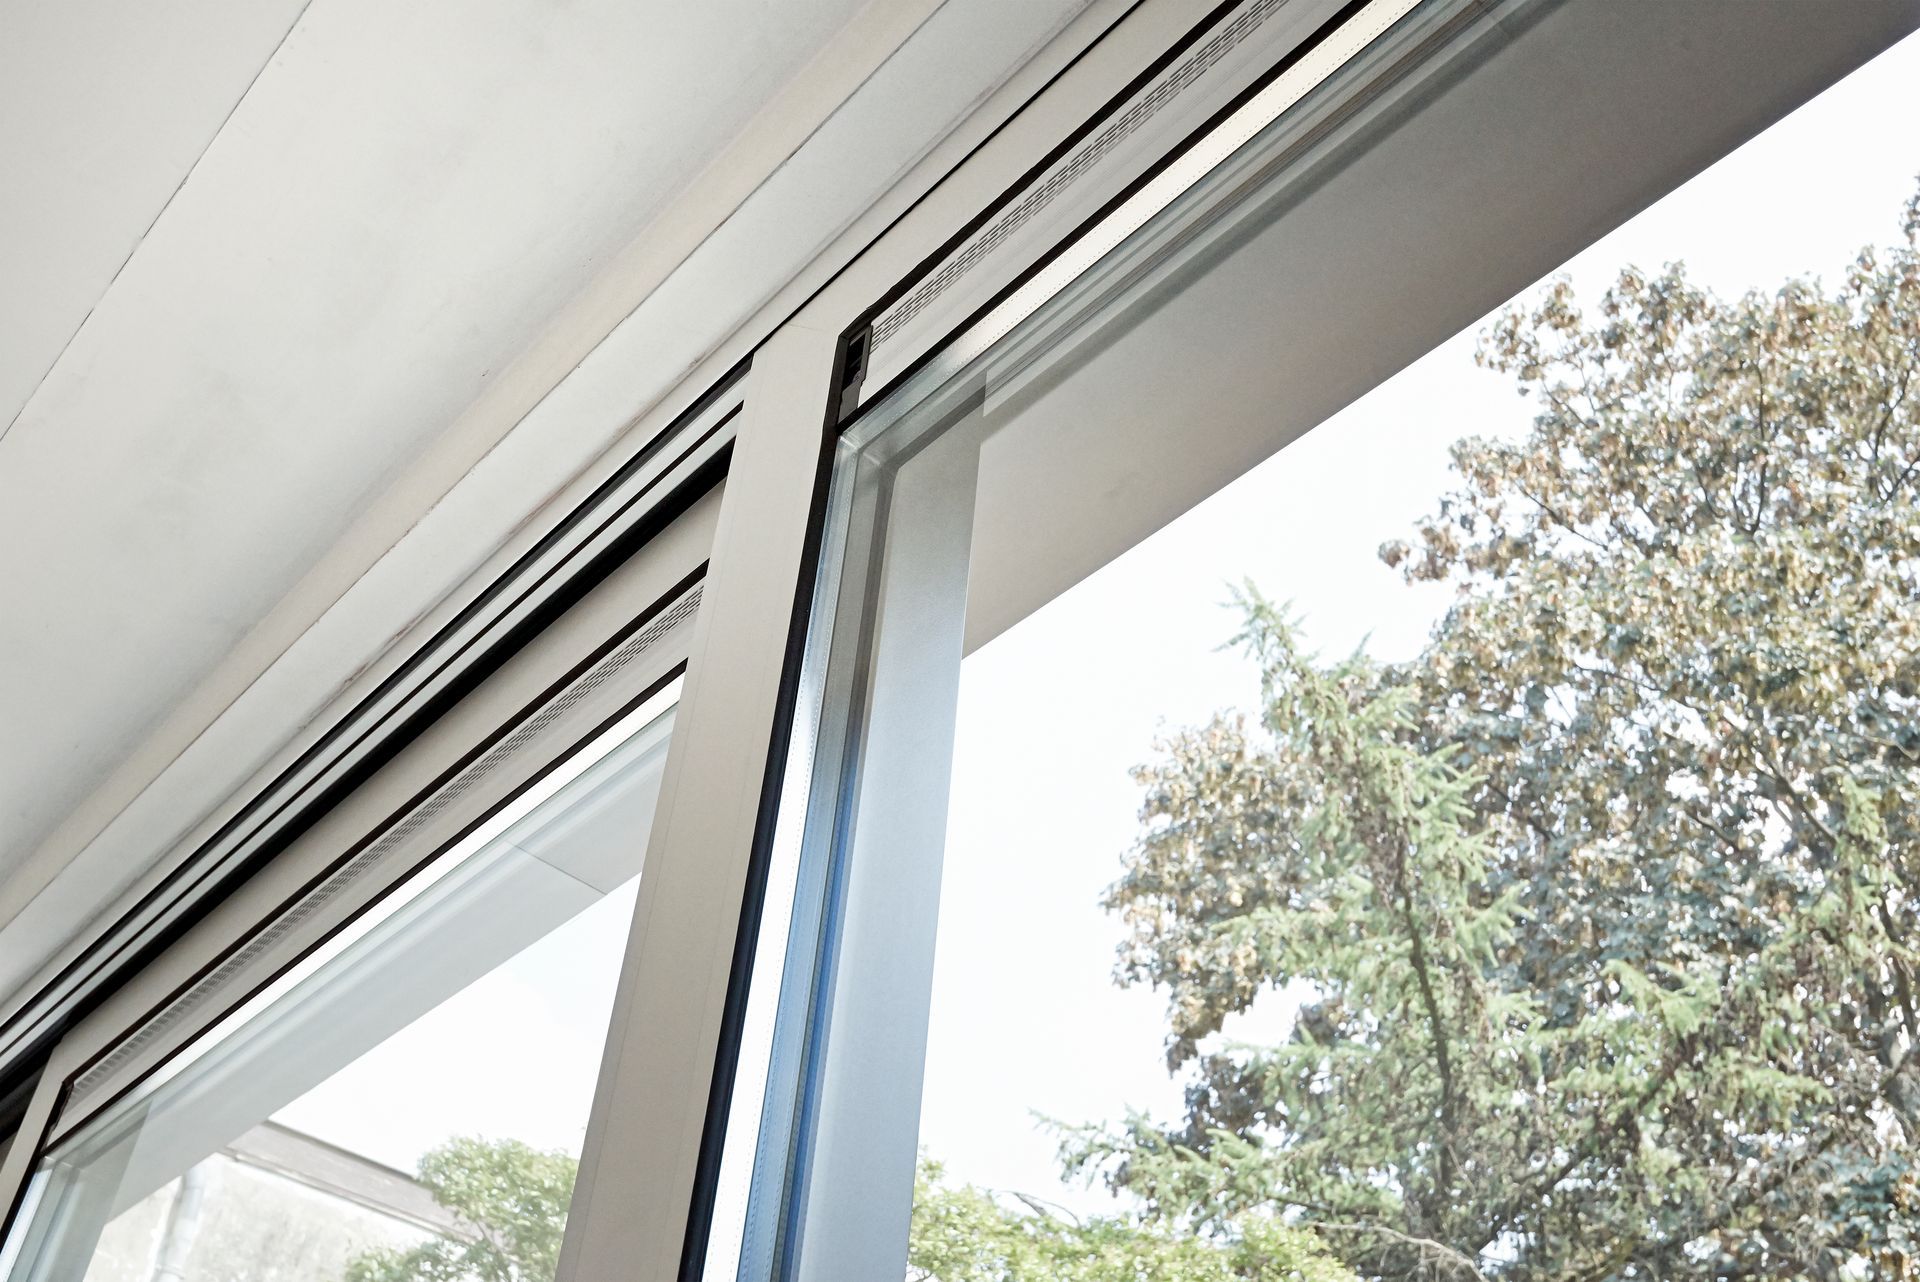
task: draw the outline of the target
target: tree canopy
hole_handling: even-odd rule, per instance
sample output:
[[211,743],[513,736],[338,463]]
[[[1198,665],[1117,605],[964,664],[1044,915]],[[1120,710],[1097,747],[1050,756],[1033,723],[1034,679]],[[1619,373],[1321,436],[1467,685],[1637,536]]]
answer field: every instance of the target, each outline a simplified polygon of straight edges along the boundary
[[[1595,1282],[1615,1278],[1899,1278],[1920,1261],[1920,953],[1920,502],[1920,250],[1920,197],[1893,250],[1862,253],[1831,292],[1806,279],[1729,301],[1693,284],[1682,268],[1624,273],[1588,313],[1564,280],[1502,315],[1483,337],[1479,360],[1513,379],[1538,410],[1523,439],[1464,439],[1452,452],[1460,483],[1410,537],[1380,550],[1407,580],[1452,584],[1455,600],[1416,658],[1316,658],[1287,612],[1247,590],[1240,641],[1260,668],[1262,707],[1171,735],[1142,769],[1143,832],[1106,902],[1128,929],[1118,978],[1168,993],[1168,1065],[1191,1076],[1185,1117],[1171,1127],[1139,1119],[1075,1136],[1069,1157],[1162,1214],[1199,1224],[1264,1213],[1316,1230],[1361,1275]],[[1306,995],[1283,1046],[1222,1047],[1223,1021],[1279,989]]]
[[345,1282],[550,1282],[555,1274],[577,1168],[576,1159],[562,1151],[537,1149],[519,1141],[460,1137],[429,1151],[421,1160],[417,1176],[435,1200],[465,1221],[471,1231],[456,1236],[436,1236],[410,1248],[382,1248],[363,1253],[348,1264]]
[[1199,1236],[1172,1222],[1132,1214],[1079,1220],[1037,1203],[1016,1210],[980,1189],[947,1185],[940,1163],[922,1160],[916,1185],[907,1274],[908,1282],[1356,1282],[1311,1230],[1290,1227],[1271,1215],[1242,1216],[1228,1232]]

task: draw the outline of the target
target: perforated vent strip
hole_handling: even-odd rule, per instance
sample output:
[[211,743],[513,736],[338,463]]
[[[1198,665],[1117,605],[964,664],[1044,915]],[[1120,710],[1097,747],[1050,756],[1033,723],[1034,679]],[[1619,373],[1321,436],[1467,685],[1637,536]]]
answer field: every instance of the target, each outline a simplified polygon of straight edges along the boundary
[[932,304],[1155,115],[1204,76],[1285,4],[1287,0],[1254,0],[1223,24],[1217,31],[1033,187],[1021,195],[998,216],[874,322],[872,344],[877,349]]
[[453,804],[474,790],[507,762],[528,749],[560,718],[694,616],[701,597],[701,586],[696,584],[669,608],[615,648],[554,699],[548,702],[403,817],[306,895],[268,922],[217,966],[127,1036],[120,1044],[74,1082],[68,1110],[78,1107],[159,1038],[214,1000],[247,972],[252,965],[370,871],[383,864]]

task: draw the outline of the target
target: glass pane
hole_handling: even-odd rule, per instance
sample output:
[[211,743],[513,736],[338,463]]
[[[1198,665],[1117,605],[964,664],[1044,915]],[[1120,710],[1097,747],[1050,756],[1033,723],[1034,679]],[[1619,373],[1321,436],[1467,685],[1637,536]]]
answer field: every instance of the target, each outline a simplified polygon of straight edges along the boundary
[[[744,1244],[708,1278],[1407,1279],[1908,1278],[1920,1251],[1920,424],[1919,146],[1876,127],[1920,113],[1920,44],[1911,39],[1432,350],[1116,558],[1069,511],[1126,526],[1165,478],[1135,474],[1077,503],[1114,441],[1182,441],[1194,456],[1295,412],[1311,370],[1268,392],[1296,278],[1281,274],[1311,201],[1277,201],[1147,285],[1102,298],[1097,279],[970,359],[932,367],[853,425],[839,455],[807,697],[822,709],[781,968],[755,970],[782,985]],[[1342,299],[1317,324],[1355,343]]]
[[541,1279],[553,1276],[672,722],[671,693],[642,708],[557,770],[538,803],[501,816],[409,880],[309,959],[195,1042],[151,1080],[57,1146],[36,1172],[8,1276],[25,1281],[146,1282],[408,1282],[456,1278]]

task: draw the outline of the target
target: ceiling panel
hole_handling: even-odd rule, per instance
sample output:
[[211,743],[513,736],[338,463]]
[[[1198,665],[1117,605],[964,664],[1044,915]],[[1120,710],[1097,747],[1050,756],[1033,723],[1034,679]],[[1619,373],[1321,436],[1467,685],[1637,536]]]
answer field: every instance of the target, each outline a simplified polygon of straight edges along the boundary
[[177,0],[173,3],[130,5],[114,0],[0,0],[0,173],[6,176],[6,196],[0,200],[0,434],[5,430],[280,43],[308,0]]
[[[0,157],[36,157],[47,186],[0,197],[0,237],[20,260],[46,258],[45,283],[6,298],[7,324],[29,336],[58,335],[77,306],[85,316],[0,443],[0,876],[11,869],[309,568],[398,470],[485,388],[488,379],[850,19],[861,0],[707,0],[706,4],[507,0],[312,0],[283,43],[253,2],[207,7],[199,30],[158,40],[116,24],[148,6],[77,6],[65,22],[36,15],[3,57],[34,72],[45,91],[8,85]],[[196,160],[192,123],[226,115],[211,80],[243,99]],[[98,222],[89,253],[57,262],[68,229]],[[99,97],[83,130],[46,105]],[[159,183],[164,211],[135,208]]]

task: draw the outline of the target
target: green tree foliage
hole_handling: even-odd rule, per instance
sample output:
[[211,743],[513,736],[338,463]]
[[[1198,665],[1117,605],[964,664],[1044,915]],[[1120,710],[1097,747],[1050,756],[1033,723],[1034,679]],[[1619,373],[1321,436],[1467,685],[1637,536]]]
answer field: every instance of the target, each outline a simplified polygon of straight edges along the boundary
[[1327,1252],[1311,1232],[1289,1227],[1268,1214],[1244,1217],[1229,1231],[1200,1237],[1173,1223],[1111,1216],[1079,1221],[1036,1207],[1014,1211],[981,1190],[944,1184],[940,1164],[923,1160],[917,1177],[907,1273],[909,1282],[1354,1282],[1353,1275]]
[[[1863,253],[1831,293],[1809,280],[1727,301],[1691,283],[1681,269],[1624,273],[1588,315],[1563,281],[1487,331],[1481,362],[1514,378],[1539,411],[1523,440],[1466,439],[1453,450],[1460,482],[1410,540],[1381,550],[1408,580],[1450,583],[1458,596],[1420,655],[1404,663],[1314,658],[1285,613],[1248,592],[1241,638],[1264,678],[1261,711],[1172,735],[1142,770],[1144,831],[1107,903],[1128,926],[1119,977],[1169,994],[1169,1066],[1192,1075],[1185,1118],[1171,1128],[1139,1120],[1070,1138],[1069,1157],[1162,1212],[1203,1222],[1260,1213],[1311,1226],[1364,1276],[1540,1280],[1911,1277],[1920,1261],[1920,542],[1920,197],[1894,250]],[[1280,987],[1304,1001],[1289,1041],[1264,1049],[1220,1046],[1222,1021]]]
[[554,1277],[577,1168],[576,1160],[564,1152],[539,1150],[518,1141],[457,1138],[427,1153],[421,1160],[418,1177],[438,1203],[459,1215],[471,1230],[456,1237],[437,1237],[407,1249],[378,1249],[359,1256],[348,1265],[346,1282],[549,1282]]

